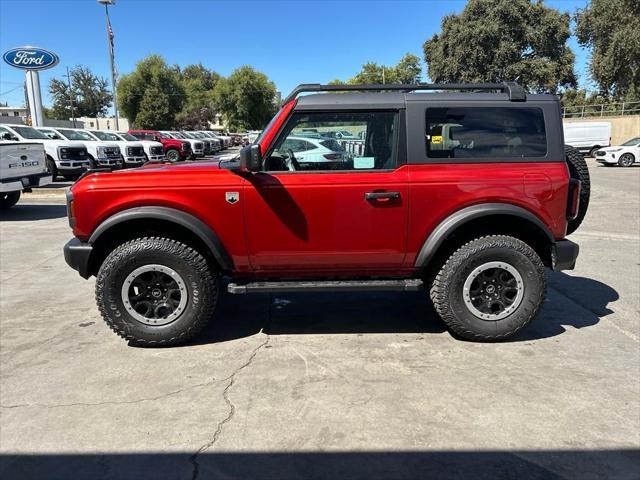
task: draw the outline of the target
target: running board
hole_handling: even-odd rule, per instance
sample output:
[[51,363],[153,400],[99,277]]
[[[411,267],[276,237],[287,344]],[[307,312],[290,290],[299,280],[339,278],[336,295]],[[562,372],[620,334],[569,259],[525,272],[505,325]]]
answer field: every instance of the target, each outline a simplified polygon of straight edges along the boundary
[[335,281],[297,281],[275,282],[259,282],[240,285],[233,283],[228,284],[228,292],[232,294],[261,293],[274,293],[297,292],[320,291],[344,291],[348,292],[365,291],[419,291],[423,286],[423,281],[419,279],[404,279],[402,280]]

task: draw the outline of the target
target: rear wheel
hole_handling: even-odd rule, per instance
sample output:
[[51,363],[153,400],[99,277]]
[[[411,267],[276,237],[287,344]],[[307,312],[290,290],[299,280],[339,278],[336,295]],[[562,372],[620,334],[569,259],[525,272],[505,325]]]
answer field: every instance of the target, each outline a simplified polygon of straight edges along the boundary
[[96,283],[96,300],[103,318],[113,331],[133,344],[139,346],[169,346],[184,343],[201,331],[215,310],[218,289],[217,279],[209,262],[197,251],[185,244],[168,238],[142,237],[125,243],[115,248],[107,257],[100,268]]
[[454,333],[465,339],[479,341],[494,341],[506,339],[520,330],[534,318],[542,305],[546,288],[546,282],[543,263],[534,250],[519,239],[498,235],[478,238],[465,244],[452,254],[437,274],[431,286],[430,297],[438,314]]
[[635,160],[634,156],[630,153],[625,153],[620,157],[618,161],[618,165],[622,167],[631,167],[635,161]]
[[582,222],[587,212],[590,199],[590,177],[587,164],[582,155],[577,149],[569,146],[565,146],[565,157],[571,178],[581,181],[580,201],[578,214],[575,219],[568,221],[567,234],[568,235],[576,231]]
[[12,192],[8,192],[0,194],[0,209],[7,209],[15,205],[19,200],[21,195],[21,191],[14,191]]

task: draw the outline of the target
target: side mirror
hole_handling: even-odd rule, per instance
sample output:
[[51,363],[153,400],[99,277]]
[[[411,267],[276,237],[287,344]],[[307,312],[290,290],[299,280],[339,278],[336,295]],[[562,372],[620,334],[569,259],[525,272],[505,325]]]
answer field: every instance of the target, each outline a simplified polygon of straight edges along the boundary
[[6,141],[10,141],[13,140],[13,136],[10,133],[6,132],[2,134],[2,139]]
[[261,145],[256,144],[243,147],[240,151],[240,166],[241,170],[251,172],[259,172],[262,168],[262,158],[260,146]]
[[154,141],[159,142],[161,142],[161,137],[159,136],[154,136]]

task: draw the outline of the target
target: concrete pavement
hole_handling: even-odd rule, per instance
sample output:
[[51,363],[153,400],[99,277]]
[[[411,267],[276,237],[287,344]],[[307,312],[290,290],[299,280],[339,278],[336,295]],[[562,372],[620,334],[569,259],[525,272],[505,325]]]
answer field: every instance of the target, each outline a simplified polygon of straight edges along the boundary
[[550,274],[548,297],[541,315],[513,341],[495,344],[469,343],[452,338],[434,314],[423,293],[317,294],[222,296],[217,316],[202,335],[187,346],[156,350],[131,348],[103,324],[93,300],[94,281],[84,281],[63,262],[61,248],[70,235],[61,194],[25,195],[18,206],[0,215],[0,476],[4,478],[108,479],[283,478],[599,478],[632,479],[640,477],[640,168],[602,168],[590,161],[594,193],[585,223],[572,238],[582,246],[576,271]]

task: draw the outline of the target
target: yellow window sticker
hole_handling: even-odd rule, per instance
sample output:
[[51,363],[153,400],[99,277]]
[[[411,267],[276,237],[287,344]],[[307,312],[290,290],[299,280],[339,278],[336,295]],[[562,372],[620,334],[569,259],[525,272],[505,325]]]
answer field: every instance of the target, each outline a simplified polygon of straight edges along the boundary
[[435,136],[435,135],[431,137],[431,143],[434,144],[438,144],[442,143],[442,136]]

